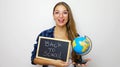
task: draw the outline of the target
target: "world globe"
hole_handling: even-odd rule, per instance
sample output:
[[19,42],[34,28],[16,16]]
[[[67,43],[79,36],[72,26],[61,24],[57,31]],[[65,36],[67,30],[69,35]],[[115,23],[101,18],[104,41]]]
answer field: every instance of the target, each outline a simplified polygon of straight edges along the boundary
[[92,47],[92,43],[89,37],[87,36],[79,36],[81,37],[76,37],[73,41],[72,43],[73,49],[76,53],[76,54],[81,55],[85,55],[89,53]]

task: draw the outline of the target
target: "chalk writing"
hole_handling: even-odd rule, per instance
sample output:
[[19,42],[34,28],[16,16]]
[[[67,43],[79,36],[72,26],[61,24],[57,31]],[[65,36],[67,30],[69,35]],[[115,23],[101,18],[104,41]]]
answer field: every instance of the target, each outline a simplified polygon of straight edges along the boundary
[[68,55],[68,51],[70,42],[68,41],[64,41],[52,39],[46,38],[39,38],[40,43],[39,41],[38,45],[40,45],[39,48],[38,52],[38,56],[52,59],[60,59],[64,61],[65,61],[69,60],[67,59]]

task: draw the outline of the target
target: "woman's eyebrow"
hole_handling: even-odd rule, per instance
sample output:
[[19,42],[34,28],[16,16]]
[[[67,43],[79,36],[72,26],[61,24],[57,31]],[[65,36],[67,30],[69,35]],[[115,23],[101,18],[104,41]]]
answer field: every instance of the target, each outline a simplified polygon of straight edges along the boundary
[[[54,10],[57,11],[61,11],[59,10]],[[62,10],[65,11],[69,11],[67,10]]]

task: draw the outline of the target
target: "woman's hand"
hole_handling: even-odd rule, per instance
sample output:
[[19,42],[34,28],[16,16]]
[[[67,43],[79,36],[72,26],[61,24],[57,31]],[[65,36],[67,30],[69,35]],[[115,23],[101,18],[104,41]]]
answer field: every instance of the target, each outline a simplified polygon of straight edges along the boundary
[[87,66],[87,62],[91,60],[90,58],[88,58],[84,59],[85,63],[81,64],[80,64],[73,62],[74,65],[75,63],[75,65],[84,67]]
[[52,62],[54,62],[54,64],[53,65],[57,67],[65,67],[69,65],[68,63],[61,60],[56,60]]
[[35,64],[44,65],[51,65],[57,67],[65,67],[69,65],[68,63],[61,60],[55,60],[53,59],[49,60],[41,58],[35,58],[34,61]]

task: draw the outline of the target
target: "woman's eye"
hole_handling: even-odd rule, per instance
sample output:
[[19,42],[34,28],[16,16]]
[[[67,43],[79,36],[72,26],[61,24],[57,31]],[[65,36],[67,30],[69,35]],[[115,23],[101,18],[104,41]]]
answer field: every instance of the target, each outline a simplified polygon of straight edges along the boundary
[[59,12],[55,12],[55,14],[59,14]]
[[63,12],[64,14],[68,14],[68,12]]
[[68,14],[68,12],[66,11],[61,12],[57,11],[56,11],[53,13],[58,15],[59,14]]

